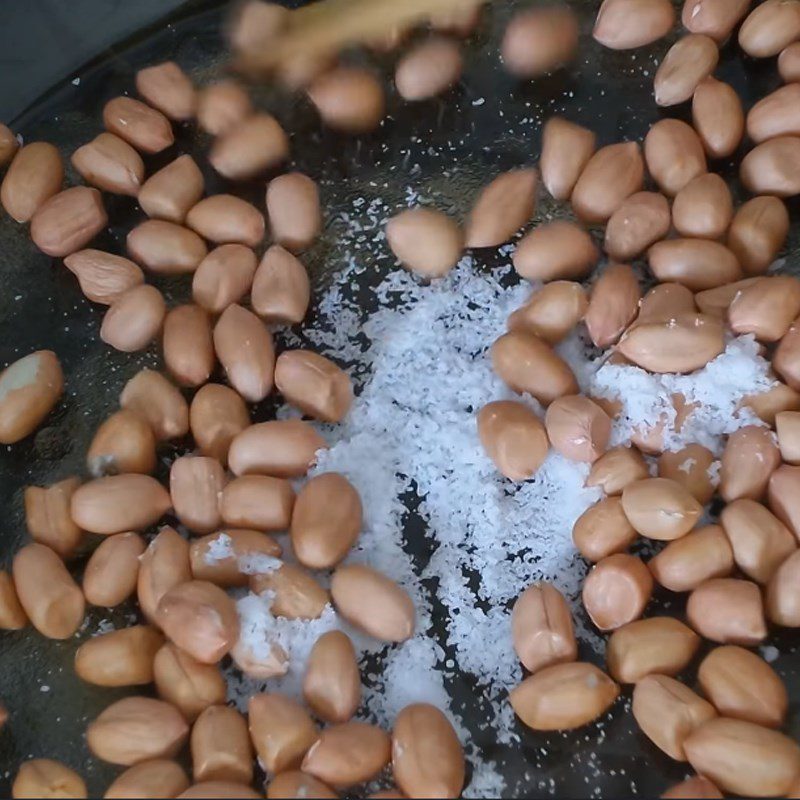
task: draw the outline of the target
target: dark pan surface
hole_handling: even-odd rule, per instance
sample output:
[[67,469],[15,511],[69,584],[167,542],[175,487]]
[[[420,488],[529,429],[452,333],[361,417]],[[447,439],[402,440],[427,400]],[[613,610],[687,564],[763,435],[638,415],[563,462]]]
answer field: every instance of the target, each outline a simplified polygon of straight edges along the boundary
[[[581,58],[573,68],[534,84],[517,82],[504,73],[498,62],[497,46],[509,9],[492,10],[480,34],[470,41],[467,71],[460,86],[441,99],[411,107],[390,96],[390,115],[376,134],[355,141],[321,130],[315,114],[304,100],[266,91],[259,99],[292,132],[294,164],[320,181],[330,224],[307,262],[319,290],[345,265],[342,229],[333,212],[350,208],[354,197],[380,197],[390,206],[403,207],[406,186],[412,186],[460,216],[467,212],[474,189],[499,170],[536,162],[541,123],[556,112],[597,130],[601,143],[641,137],[661,114],[652,99],[652,77],[667,42],[630,54],[605,52],[589,38],[597,1],[571,3],[581,14],[583,33]],[[9,568],[14,551],[26,540],[21,491],[28,484],[42,485],[83,471],[84,453],[95,427],[116,407],[121,386],[142,366],[161,363],[157,347],[136,358],[112,351],[97,338],[103,309],[86,301],[64,265],[37,252],[24,231],[3,214],[0,218],[0,362],[4,365],[37,348],[54,348],[64,365],[67,395],[36,435],[17,445],[0,450],[0,566]],[[481,688],[465,677],[450,687],[455,710],[462,715],[484,757],[497,761],[511,796],[654,796],[689,771],[665,757],[635,730],[628,703],[618,703],[604,723],[567,735],[538,736],[520,729],[522,747],[499,747],[490,730],[482,730]],[[51,642],[29,631],[0,634],[0,694],[13,716],[0,735],[0,795],[6,796],[20,760],[43,755],[63,760],[84,774],[95,797],[103,792],[117,770],[89,757],[83,736],[87,721],[124,692],[84,686],[70,666],[76,646],[109,619],[118,626],[134,612],[125,606],[112,615],[92,609],[86,630],[67,642]],[[133,92],[133,75],[142,66],[173,58],[201,84],[223,73],[224,49],[219,32],[223,9],[215,3],[189,3],[182,13],[109,51],[35,102],[13,125],[26,141],[41,139],[57,144],[65,157],[101,131],[101,107],[114,95]],[[742,57],[734,43],[725,46],[717,75],[735,86],[747,106],[779,84],[773,61],[758,64]],[[132,200],[106,197],[111,224],[95,246],[123,254],[125,233],[144,216]],[[797,736],[800,689],[796,636],[787,634],[770,641],[782,654],[773,664],[791,689],[790,729]],[[179,129],[174,149],[148,160],[148,172],[186,151],[202,158],[209,140],[188,126]],[[372,278],[393,269],[393,261],[380,244],[373,255]],[[186,281],[159,282],[172,301],[187,297]],[[263,180],[235,190],[263,206]],[[180,446],[161,451],[160,472],[163,478]],[[207,169],[207,193],[225,190],[225,183]],[[412,548],[426,548],[420,532],[411,521],[408,533]],[[267,402],[255,412],[256,419],[269,418],[273,407]],[[679,612],[676,602],[666,600],[655,611]],[[602,655],[587,648],[583,656],[602,664]],[[392,59],[385,56],[379,63],[389,76]],[[787,257],[787,270],[796,264],[793,244]],[[546,215],[555,209],[543,201],[539,212]],[[731,165],[716,165],[727,176]],[[77,559],[77,575],[86,559]]]

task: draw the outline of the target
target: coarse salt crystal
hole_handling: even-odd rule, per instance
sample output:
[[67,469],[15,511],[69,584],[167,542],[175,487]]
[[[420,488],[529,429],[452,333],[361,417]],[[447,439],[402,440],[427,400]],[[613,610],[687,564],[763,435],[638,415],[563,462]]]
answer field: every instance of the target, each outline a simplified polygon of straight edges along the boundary
[[261,575],[268,574],[277,570],[283,565],[283,561],[279,559],[263,553],[254,552],[241,555],[237,560],[239,570],[242,574],[249,575]]
[[233,538],[227,534],[222,532],[210,541],[203,559],[208,566],[218,565],[221,561],[236,560],[238,569],[244,575],[268,574],[280,568],[283,562],[279,559],[260,552],[246,552],[238,556],[233,546]]
[[697,465],[697,459],[690,457],[686,459],[678,466],[678,470],[683,472],[689,474],[693,468]]
[[775,647],[771,645],[767,645],[760,648],[760,651],[765,661],[772,663],[778,659],[780,655],[780,651]]
[[220,533],[210,541],[204,557],[205,564],[212,566],[217,564],[222,561],[235,558],[235,553],[233,549],[233,540],[228,534]]

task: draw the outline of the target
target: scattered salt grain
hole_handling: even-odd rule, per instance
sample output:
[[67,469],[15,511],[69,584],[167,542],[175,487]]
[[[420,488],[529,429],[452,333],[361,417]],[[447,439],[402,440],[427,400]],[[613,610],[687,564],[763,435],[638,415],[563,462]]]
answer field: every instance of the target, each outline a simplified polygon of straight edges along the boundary
[[[484,798],[503,797],[506,787],[505,780],[497,769],[495,762],[489,761],[482,761],[479,768],[474,769],[471,781],[462,794],[464,798]],[[476,760],[474,754],[472,760]]]
[[280,568],[283,562],[281,560],[259,552],[253,552],[245,553],[237,557],[237,554],[233,547],[233,540],[228,534],[220,533],[210,542],[204,557],[205,564],[212,566],[216,565],[223,561],[236,559],[238,568],[241,573],[246,575],[267,574]]
[[689,457],[682,462],[678,467],[678,470],[689,474],[696,465],[697,464],[697,460],[693,458]]
[[261,553],[246,553],[238,558],[238,568],[241,573],[247,575],[264,575],[275,571],[281,567],[283,563],[280,559]]
[[[378,676],[377,686],[366,689],[367,706],[380,724],[391,728],[398,713],[410,703],[427,702],[448,713],[449,699],[438,670],[444,653],[441,647],[424,634],[419,635],[403,643],[391,657]],[[415,676],[413,681],[407,680],[410,675]]]
[[779,658],[780,654],[779,650],[775,647],[771,645],[761,646],[760,651],[764,660],[770,663],[774,662]]
[[236,557],[232,546],[233,542],[231,537],[224,533],[220,533],[213,539],[210,542],[204,558],[205,563],[212,566],[222,561]]
[[103,619],[96,623],[95,629],[92,632],[92,637],[97,636],[105,634],[110,632],[116,630],[114,623],[108,619]]
[[707,475],[709,476],[712,486],[715,488],[719,486],[720,481],[721,461],[716,460],[711,463],[707,469]]

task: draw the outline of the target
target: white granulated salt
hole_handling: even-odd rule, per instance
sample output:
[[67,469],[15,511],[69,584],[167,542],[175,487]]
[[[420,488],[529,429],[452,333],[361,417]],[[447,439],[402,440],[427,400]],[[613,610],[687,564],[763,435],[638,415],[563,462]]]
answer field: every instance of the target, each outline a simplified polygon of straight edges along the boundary
[[[776,383],[771,375],[769,362],[760,355],[758,343],[752,335],[729,338],[725,351],[699,371],[686,375],[667,374],[663,375],[651,374],[635,366],[603,364],[586,380],[577,375],[582,389],[591,395],[621,401],[622,411],[614,423],[612,438],[614,444],[627,442],[636,429],[645,429],[662,419],[666,420],[664,442],[667,450],[679,450],[691,443],[699,443],[717,455],[721,450],[724,436],[747,425],[763,423],[747,408],[740,409],[739,405],[745,396],[766,391]],[[698,403],[683,422],[680,432],[674,431],[675,411],[671,400],[672,394],[682,394],[687,405]]]
[[240,644],[258,659],[270,656],[273,645],[279,645],[286,653],[289,660],[287,673],[279,678],[271,679],[267,682],[251,680],[232,664],[225,672],[228,685],[228,697],[245,710],[247,699],[267,685],[270,692],[278,692],[297,699],[302,698],[302,682],[307,660],[314,643],[322,634],[340,627],[337,616],[329,604],[317,620],[288,619],[271,614],[272,594],[268,591],[258,595],[250,592],[236,602],[240,625]]
[[706,471],[710,479],[712,486],[715,488],[719,486],[720,480],[721,461],[715,459],[709,466]]
[[114,623],[108,619],[103,619],[96,623],[91,633],[93,637],[99,636],[116,630]]
[[678,466],[678,470],[683,472],[687,474],[691,473],[691,471],[697,464],[697,460],[690,457],[686,459]]
[[276,627],[280,619],[272,615],[271,608],[273,597],[270,592],[265,592],[261,595],[249,593],[236,602],[240,625],[239,643],[257,658],[267,657],[271,651],[273,644],[277,643],[278,632]]
[[[510,608],[523,589],[536,581],[551,580],[576,607],[586,567],[570,540],[574,521],[603,494],[584,485],[589,468],[551,452],[533,479],[518,485],[505,480],[482,451],[476,432],[475,412],[491,400],[516,398],[542,413],[534,399],[514,395],[493,373],[487,349],[505,330],[507,316],[530,296],[530,285],[513,285],[510,265],[487,272],[467,257],[445,278],[426,286],[402,269],[387,274],[379,258],[369,265],[359,251],[383,239],[382,226],[388,210],[380,201],[361,202],[357,212],[340,216],[351,245],[347,267],[321,300],[315,326],[304,331],[305,341],[347,367],[357,389],[352,411],[340,426],[319,426],[331,446],[320,453],[313,474],[334,470],[347,476],[360,493],[364,512],[363,532],[347,561],[367,563],[389,576],[409,591],[417,613],[416,635],[409,641],[387,647],[348,628],[329,608],[320,620],[306,622],[277,619],[269,612],[270,597],[249,595],[238,602],[243,637],[280,644],[291,656],[288,676],[267,682],[268,689],[299,696],[305,660],[318,635],[334,628],[346,630],[364,659],[364,714],[390,729],[398,712],[410,702],[431,702],[450,715],[474,770],[465,797],[502,796],[505,786],[498,768],[474,745],[474,737],[488,729],[493,739],[506,744],[519,738],[506,692],[523,677],[511,643]],[[674,450],[696,441],[717,453],[723,435],[755,420],[752,414],[736,411],[742,396],[769,389],[773,381],[752,337],[731,338],[723,354],[692,376],[656,376],[634,367],[606,365],[579,330],[558,348],[586,393],[621,400],[624,410],[614,428],[615,442],[627,442],[636,426],[675,416],[669,397],[675,392],[703,405],[676,435],[667,424],[667,445]],[[241,701],[258,688],[235,670],[228,671],[230,697]],[[456,708],[451,701],[451,684],[465,675],[472,675],[478,687]],[[371,287],[376,307],[348,299],[355,284]],[[576,620],[581,638],[596,640],[596,634],[580,627],[581,614]],[[708,470],[713,480],[720,469],[717,461]],[[279,417],[295,413],[284,407]]]
[[250,553],[246,553],[238,557],[237,562],[238,568],[241,573],[247,575],[263,575],[268,574],[277,570],[283,565],[283,561],[279,559],[260,552],[254,552]]
[[775,647],[771,645],[761,646],[760,651],[762,656],[766,662],[771,663],[777,660],[780,655],[780,651]]
[[[394,720],[398,713],[409,704],[417,702],[427,702],[448,713],[449,697],[438,671],[438,666],[444,655],[444,650],[424,634],[419,634],[399,647],[395,657],[377,674],[370,677],[377,682],[380,688],[370,687],[366,690],[366,704],[370,711],[378,719],[384,721]],[[414,675],[414,682],[408,679],[410,675]]]
[[236,555],[233,549],[233,541],[231,537],[224,533],[219,533],[215,538],[210,541],[204,559],[206,564],[212,566],[222,561],[234,558]]
[[[416,638],[385,651],[366,696],[366,709],[382,724],[390,727],[398,711],[410,702],[428,701],[447,711],[448,681],[458,673],[476,676],[490,707],[459,709],[465,719],[486,719],[502,742],[516,739],[506,692],[523,677],[511,643],[509,608],[522,589],[536,580],[551,579],[574,600],[585,570],[574,550],[569,533],[576,518],[600,497],[600,491],[583,487],[588,468],[552,453],[532,482],[514,486],[502,478],[479,446],[474,413],[487,402],[514,396],[492,372],[486,350],[504,330],[506,318],[530,293],[528,286],[504,287],[502,281],[509,269],[482,275],[467,258],[449,277],[428,287],[403,271],[392,273],[374,290],[380,307],[365,320],[334,288],[337,304],[327,305],[315,341],[322,351],[346,361],[357,352],[355,376],[368,375],[345,423],[326,430],[331,449],[320,453],[316,472],[340,471],[359,489],[364,507],[364,530],[349,560],[368,563],[398,581],[411,595],[418,613]],[[455,715],[475,773],[467,796],[498,794],[503,785],[495,766],[468,744],[469,733]],[[414,514],[423,544],[417,558],[409,554],[403,532],[409,522],[408,497],[420,499]],[[333,336],[324,336],[326,317],[336,322]],[[375,643],[356,641],[357,646],[376,652]]]
[[212,566],[216,565],[220,562],[232,559],[236,559],[239,572],[246,575],[267,574],[280,568],[283,562],[279,559],[260,552],[247,552],[238,556],[233,547],[233,540],[227,533],[219,533],[209,544],[203,560],[206,564]]

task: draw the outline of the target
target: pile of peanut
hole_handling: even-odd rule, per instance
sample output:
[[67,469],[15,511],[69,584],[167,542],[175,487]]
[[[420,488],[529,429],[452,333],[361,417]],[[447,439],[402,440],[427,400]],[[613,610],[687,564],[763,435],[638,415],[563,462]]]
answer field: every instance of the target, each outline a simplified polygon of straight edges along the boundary
[[[766,273],[786,242],[790,217],[782,198],[800,194],[800,48],[800,0],[685,0],[681,22],[689,32],[671,47],[654,77],[654,101],[664,108],[691,101],[693,125],[665,117],[643,140],[596,148],[595,133],[559,117],[545,124],[540,164],[503,173],[482,190],[464,226],[438,210],[417,207],[396,215],[386,226],[387,243],[401,264],[426,279],[442,277],[471,249],[494,248],[512,241],[534,216],[540,181],[555,200],[570,202],[575,218],[540,223],[517,243],[512,262],[521,279],[544,284],[508,319],[508,331],[491,346],[492,367],[507,386],[545,406],[544,421],[523,401],[495,401],[477,413],[477,434],[486,453],[510,482],[533,478],[550,450],[591,466],[587,485],[601,488],[606,497],[579,518],[571,534],[578,552],[594,565],[583,584],[582,603],[598,631],[607,632],[606,671],[579,661],[569,604],[553,585],[538,583],[521,593],[511,616],[515,650],[529,674],[509,698],[522,723],[537,731],[571,730],[601,717],[631,683],[634,719],[654,745],[697,772],[663,797],[794,796],[800,789],[800,746],[781,732],[789,701],[780,677],[752,648],[768,638],[767,624],[800,628],[800,279]],[[144,158],[174,144],[173,124],[196,123],[214,137],[208,162],[224,178],[247,181],[279,167],[289,158],[289,139],[274,116],[254,109],[244,85],[230,79],[200,89],[171,61],[137,73],[138,99],[122,95],[104,106],[104,132],[71,154],[72,164],[88,185],[65,189],[60,151],[44,141],[20,146],[11,131],[0,126],[0,163],[9,165],[0,190],[0,203],[43,253],[63,260],[89,301],[106,306],[101,339],[121,352],[141,351],[160,338],[167,375],[145,368],[126,384],[115,412],[99,426],[86,455],[87,482],[78,476],[24,492],[26,523],[32,539],[0,575],[0,629],[34,628],[49,639],[70,639],[83,623],[86,604],[110,608],[136,597],[142,624],[96,636],[78,647],[74,669],[87,683],[107,687],[154,686],[159,699],[137,695],[115,702],[87,726],[86,741],[95,757],[127,768],[106,791],[105,797],[254,797],[255,758],[268,776],[267,798],[332,797],[390,771],[397,787],[371,797],[459,797],[465,782],[465,762],[459,738],[442,710],[421,702],[402,709],[391,733],[354,718],[363,698],[357,653],[349,637],[338,629],[319,637],[306,664],[302,703],[273,692],[254,695],[246,717],[228,705],[220,661],[227,656],[246,675],[263,680],[286,674],[289,656],[277,642],[258,654],[243,637],[232,588],[272,593],[272,614],[290,619],[316,619],[331,601],[341,619],[386,644],[404,642],[415,632],[415,608],[402,586],[367,565],[344,563],[362,529],[361,499],[344,475],[324,472],[302,483],[326,441],[302,418],[251,424],[249,407],[277,389],[287,403],[318,422],[341,423],[354,396],[349,375],[327,358],[305,349],[276,353],[268,324],[300,324],[310,303],[310,283],[299,256],[314,243],[324,224],[317,185],[298,171],[268,181],[264,213],[235,195],[204,196],[203,174],[188,154],[147,177]],[[665,418],[637,432],[629,446],[608,449],[617,402],[580,395],[576,376],[555,348],[580,324],[609,360],[657,373],[691,373],[721,355],[728,335],[754,334],[776,373],[773,388],[743,404],[764,424],[747,426],[727,437],[717,486],[710,471],[716,455],[700,444],[665,452]],[[326,125],[351,135],[373,131],[385,115],[384,86],[368,68],[338,65],[337,56],[298,55],[277,69],[275,78],[305,91]],[[471,34],[483,10],[477,1],[429,20],[434,32],[397,60],[395,90],[410,103],[438,96],[460,81],[463,54],[455,36]],[[553,72],[576,57],[579,25],[567,5],[519,11],[509,22],[500,50],[505,67],[524,80]],[[13,445],[34,432],[61,398],[65,382],[55,353],[39,350],[0,373],[0,442]],[[605,47],[624,50],[652,44],[672,31],[676,18],[671,0],[604,0],[593,35]],[[737,29],[739,47],[752,58],[775,58],[785,85],[745,112],[735,90],[713,77],[720,47]],[[249,0],[234,15],[228,37],[242,62],[280,40],[293,14],[275,4]],[[22,764],[14,780],[13,797],[87,797],[84,779],[59,762],[37,757]],[[134,196],[148,219],[127,234],[127,257],[86,248],[108,222],[101,192]],[[737,153],[747,137],[740,178],[754,197],[735,210],[730,189],[707,163]],[[642,618],[656,585],[687,594],[687,624],[671,617]],[[171,463],[169,488],[153,478],[159,444],[191,435],[196,451]],[[170,308],[146,275],[190,275],[193,303]],[[89,535],[104,537],[87,562],[80,587],[66,565]],[[718,645],[698,665],[698,692],[675,679],[692,661],[703,637]],[[588,279],[602,256],[587,228],[605,226],[603,249],[611,262],[587,290],[580,281]],[[639,537],[667,544],[647,563],[627,551]],[[642,256],[657,284],[644,294],[630,262]],[[148,543],[142,533],[171,513],[193,538],[164,525]],[[249,555],[276,562],[275,568],[246,575],[239,561]],[[697,525],[715,494],[725,503],[718,524]],[[393,50],[411,33],[397,29],[367,47]],[[681,395],[672,396],[677,430],[695,407]],[[189,741],[193,784],[175,759]],[[223,540],[235,556],[208,558]],[[259,259],[268,221],[273,243]],[[219,364],[229,385],[210,382]],[[287,531],[291,554],[273,536]],[[333,573],[327,590],[314,572]]]

